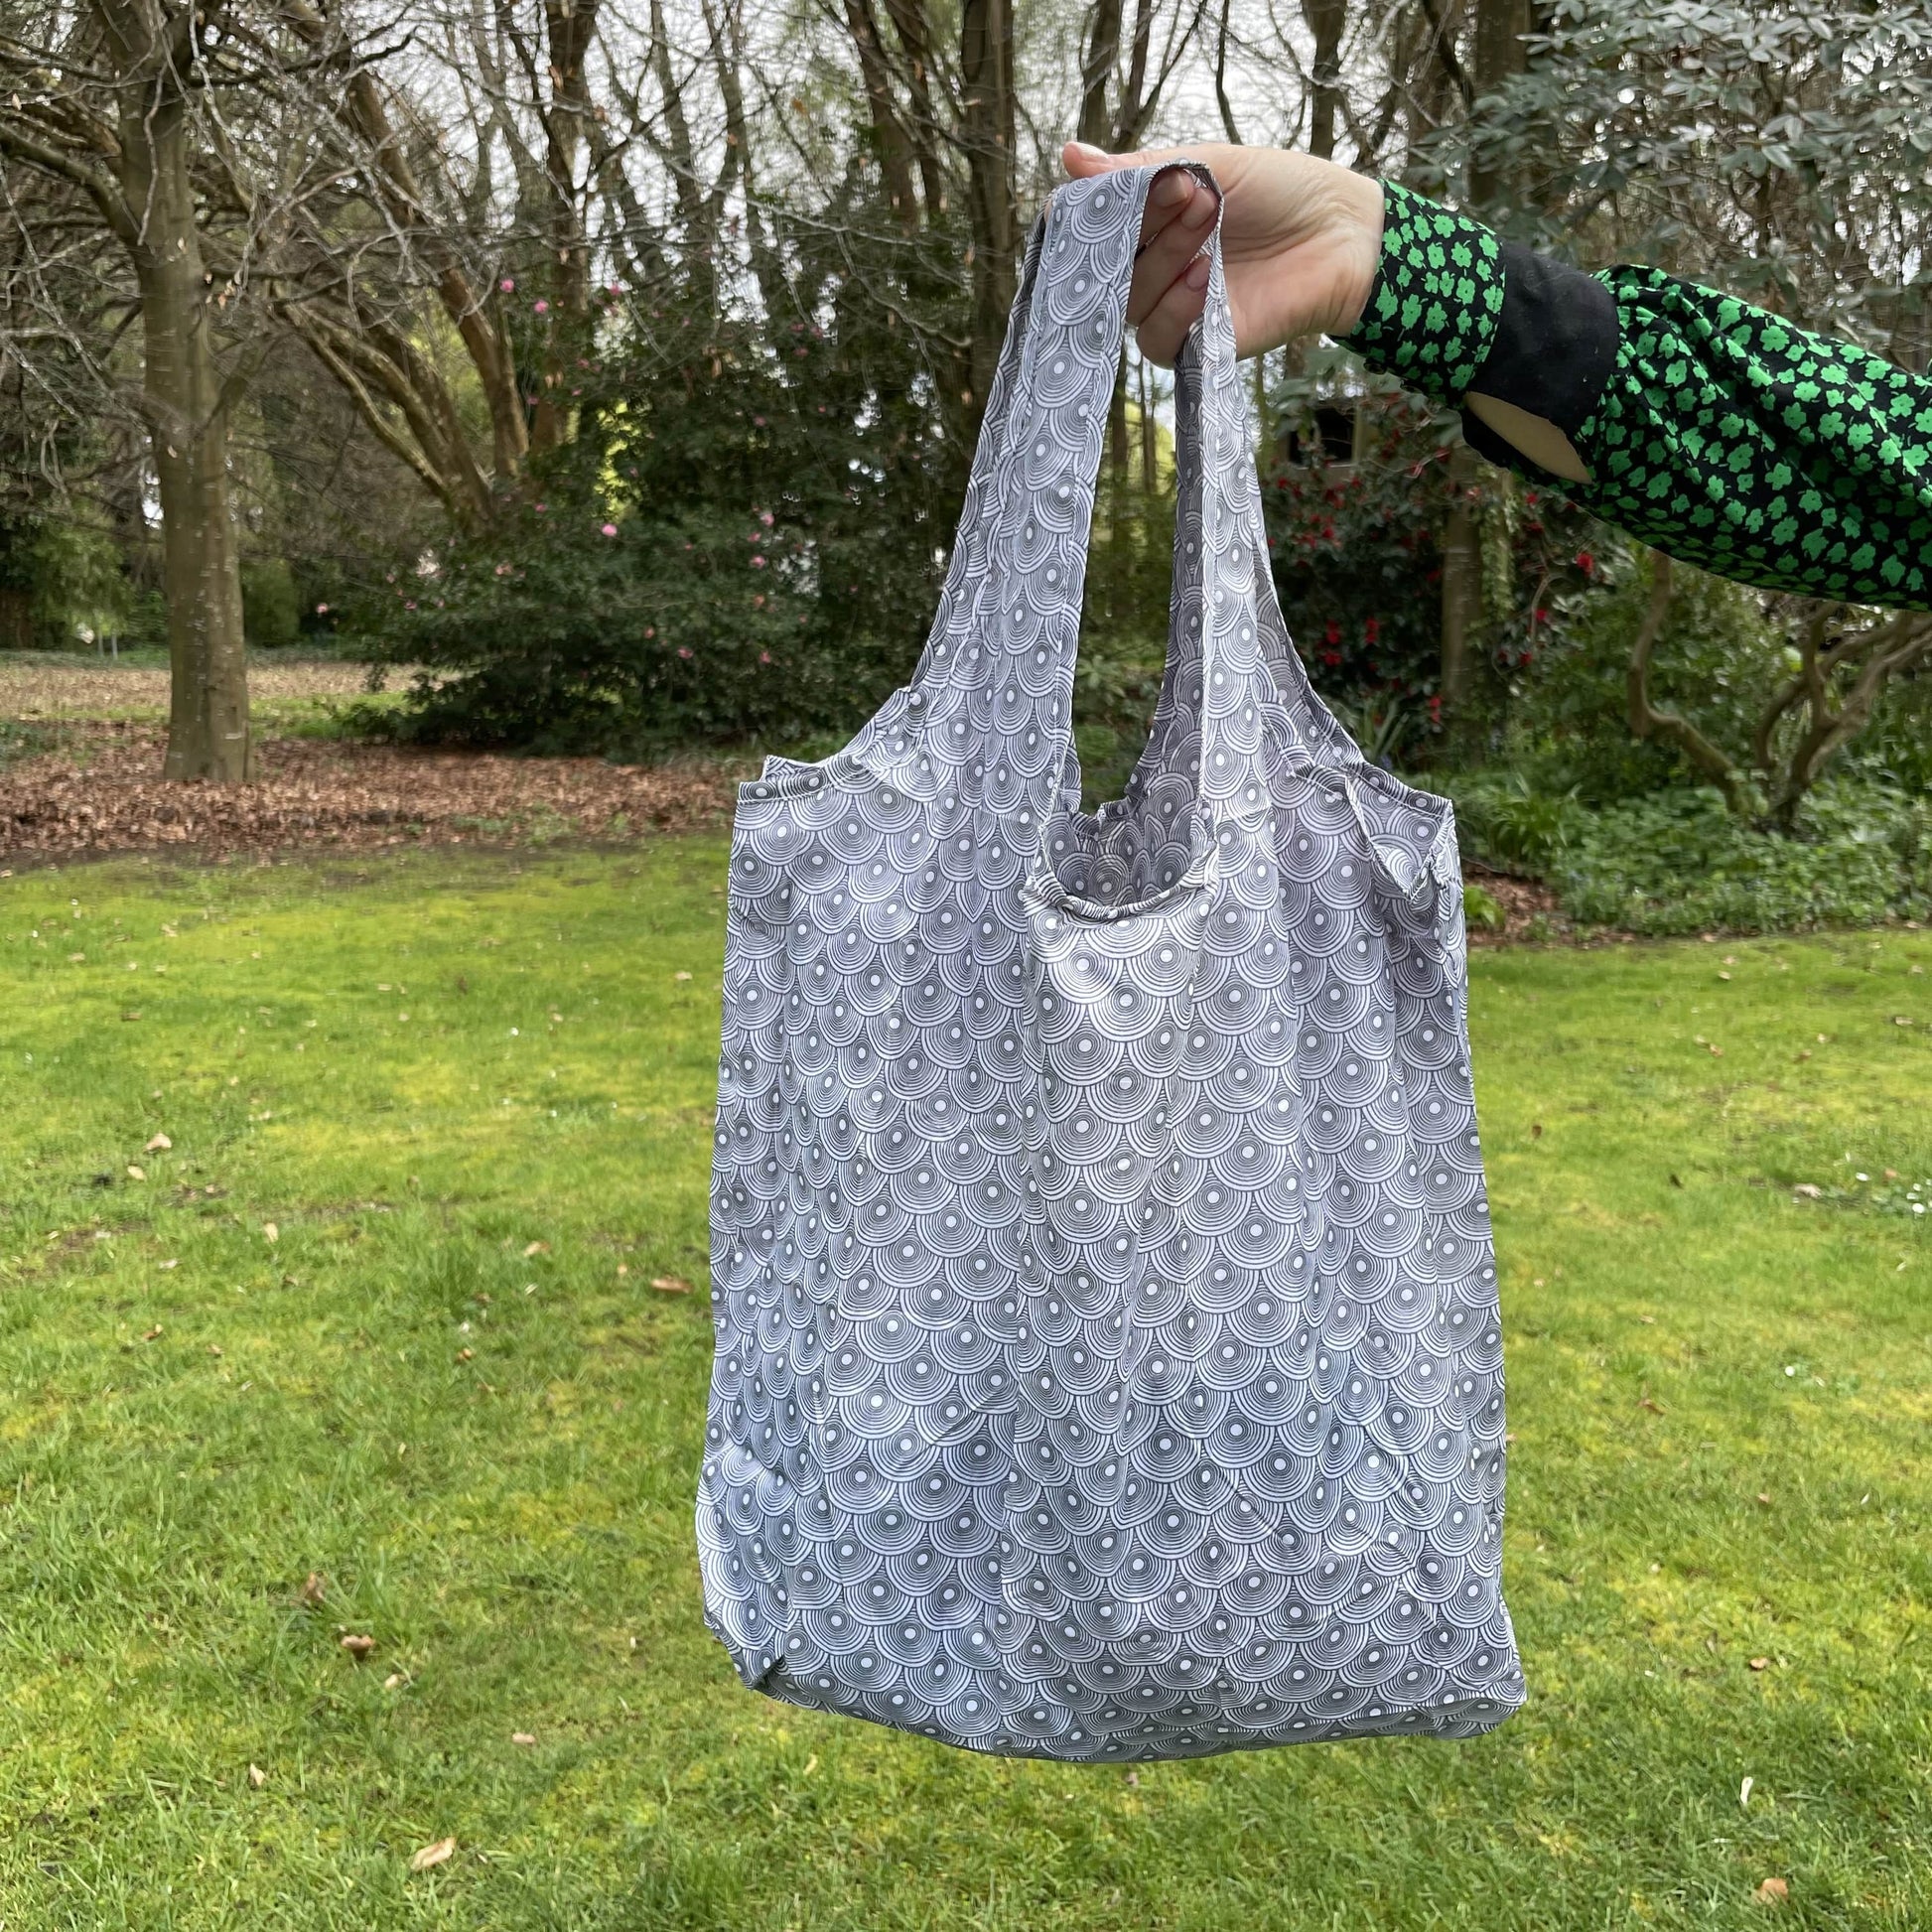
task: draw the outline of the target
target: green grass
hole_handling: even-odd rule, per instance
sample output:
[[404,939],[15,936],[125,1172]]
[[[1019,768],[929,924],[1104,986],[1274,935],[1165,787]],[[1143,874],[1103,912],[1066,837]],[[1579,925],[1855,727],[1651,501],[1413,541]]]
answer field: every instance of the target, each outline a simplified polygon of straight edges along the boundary
[[[656,1932],[1456,1928],[1485,1932],[1762,1925],[1761,1878],[1789,1881],[1779,1924],[1836,1930],[1932,1924],[1931,1243],[1904,1190],[1932,1173],[1932,935],[1479,954],[1472,991],[1478,1080],[1503,1271],[1514,1432],[1505,1574],[1531,1680],[1528,1709],[1485,1740],[1312,1746],[1138,1771],[989,1761],[747,1694],[700,1623],[689,1520],[710,1344],[703,1298],[653,1291],[654,1276],[702,1282],[724,848],[712,838],[625,852],[184,872],[124,863],[0,881],[0,1922],[24,1928],[605,1928]],[[450,1834],[456,1857],[411,1876],[410,1854]],[[359,1665],[339,1644],[344,1631],[376,1639]]]

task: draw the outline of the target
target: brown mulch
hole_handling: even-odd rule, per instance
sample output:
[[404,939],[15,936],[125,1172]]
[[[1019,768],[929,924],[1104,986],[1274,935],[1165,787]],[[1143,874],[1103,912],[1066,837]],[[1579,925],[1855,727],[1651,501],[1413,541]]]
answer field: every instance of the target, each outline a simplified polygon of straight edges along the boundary
[[1497,873],[1465,861],[1465,876],[1469,884],[1479,886],[1500,905],[1506,922],[1500,930],[1486,929],[1471,922],[1467,934],[1470,946],[1509,945],[1531,939],[1569,938],[1570,922],[1560,910],[1556,895],[1544,884]]
[[259,745],[260,779],[246,786],[166,783],[161,776],[166,732],[160,726],[76,722],[64,727],[62,749],[19,760],[0,771],[0,858],[49,859],[174,849],[204,857],[401,845],[519,845],[565,837],[616,841],[703,827],[729,814],[741,770],[725,761],[692,759],[654,766],[619,766],[594,759],[541,759],[428,751],[345,741],[270,739]]

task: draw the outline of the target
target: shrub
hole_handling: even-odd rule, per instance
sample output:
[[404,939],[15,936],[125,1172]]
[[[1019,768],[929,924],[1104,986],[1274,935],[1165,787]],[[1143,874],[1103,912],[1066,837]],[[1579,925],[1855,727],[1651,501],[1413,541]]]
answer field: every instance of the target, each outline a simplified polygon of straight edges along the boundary
[[1891,787],[1839,777],[1822,785],[1807,799],[1798,838],[1752,828],[1730,814],[1716,789],[1673,790],[1630,801],[1586,818],[1574,843],[1551,870],[1565,909],[1578,922],[1610,925],[1657,936],[1717,929],[1764,931],[1871,923],[1898,916],[1924,917],[1932,907],[1932,803]]
[[[1651,591],[1647,565],[1628,542],[1605,532],[1589,553],[1596,594],[1570,601],[1535,662],[1514,679],[1505,754],[1543,791],[1571,793],[1587,805],[1605,805],[1645,795],[1688,776],[1681,754],[1660,740],[1640,741],[1627,728],[1626,679],[1631,650]],[[1765,618],[1758,593],[1681,565],[1674,572],[1671,610],[1653,656],[1652,695],[1682,712],[1710,738],[1745,759],[1755,719],[1780,673],[1781,632]]]
[[1502,871],[1540,877],[1548,874],[1581,836],[1589,818],[1571,791],[1560,795],[1537,791],[1522,771],[1486,770],[1471,774],[1443,773],[1431,780],[1455,802],[1459,845],[1464,855]]
[[280,558],[243,558],[239,570],[246,643],[253,649],[278,648],[294,643],[299,635],[296,583],[288,563]]
[[961,493],[957,447],[919,344],[873,288],[840,284],[828,272],[796,319],[732,319],[664,293],[659,308],[610,323],[583,363],[575,438],[545,458],[487,531],[452,539],[421,559],[399,560],[355,614],[375,660],[427,667],[397,728],[417,737],[631,756],[689,742],[791,739],[859,724],[916,661]]

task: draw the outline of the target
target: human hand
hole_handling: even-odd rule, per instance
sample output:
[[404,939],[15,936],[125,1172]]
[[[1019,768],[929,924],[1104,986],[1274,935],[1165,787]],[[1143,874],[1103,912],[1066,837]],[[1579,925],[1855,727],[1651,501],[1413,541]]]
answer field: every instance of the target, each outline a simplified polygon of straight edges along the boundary
[[[1128,167],[1193,159],[1210,168],[1227,202],[1221,228],[1223,262],[1239,356],[1255,355],[1298,337],[1346,334],[1355,327],[1373,284],[1381,247],[1384,194],[1378,181],[1296,151],[1214,144],[1114,155],[1071,141],[1062,150],[1063,166],[1077,180]],[[1204,306],[1208,267],[1200,251],[1211,226],[1216,197],[1190,175],[1180,171],[1156,181],[1148,199],[1127,313],[1144,356],[1169,366]]]

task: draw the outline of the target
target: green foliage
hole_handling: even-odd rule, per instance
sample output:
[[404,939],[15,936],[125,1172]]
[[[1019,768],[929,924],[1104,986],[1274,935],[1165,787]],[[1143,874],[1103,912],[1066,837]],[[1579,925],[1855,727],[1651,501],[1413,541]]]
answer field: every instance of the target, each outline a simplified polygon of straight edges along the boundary
[[402,727],[421,737],[630,755],[684,741],[782,740],[859,724],[913,664],[928,623],[961,484],[958,457],[922,346],[855,267],[841,280],[832,236],[818,236],[813,300],[792,321],[723,322],[673,299],[641,315],[613,299],[583,369],[577,437],[545,463],[491,531],[439,546],[426,564],[401,560],[357,613],[376,659],[428,667]]
[[[1480,951],[1471,972],[1471,1032],[1505,1314],[1512,1449],[1502,1561],[1532,1697],[1506,1727],[1463,1745],[1391,1738],[1120,1769],[989,1759],[748,1693],[701,1622],[690,1516],[711,1347],[703,1275],[726,851],[714,837],[624,853],[335,859],[199,871],[123,862],[0,880],[0,1261],[9,1426],[0,1433],[5,1751],[0,1753],[0,1918],[34,1932],[1753,1932],[1762,1877],[1788,1878],[1790,1923],[1826,1932],[1902,1932],[1931,1923],[1932,1603],[1925,1384],[1926,1220],[1877,1201],[1881,1174],[1932,1175],[1930,934],[1737,944],[1727,984],[1709,946]],[[412,1876],[410,1854],[449,1835],[456,1857]]]
[[132,601],[119,550],[107,532],[78,514],[77,506],[68,514],[19,512],[0,516],[0,647],[71,650],[93,647],[82,629],[100,638],[126,634]]
[[1914,329],[1922,298],[1917,227],[1932,207],[1932,24],[1913,6],[1796,7],[1783,0],[1560,0],[1537,15],[1527,69],[1424,141],[1411,175],[1424,192],[1452,192],[1473,163],[1498,178],[1535,179],[1535,193],[1517,209],[1489,209],[1522,238],[1560,249],[1581,245],[1589,259],[1653,263],[1870,341],[1903,322]]
[[1677,789],[1629,801],[1586,819],[1582,833],[1549,870],[1568,912],[1581,922],[1617,925],[1644,934],[1684,934],[1713,928],[1747,932],[1863,924],[1932,913],[1932,801],[1868,782],[1830,779],[1807,798],[1797,838],[1756,829],[1734,818],[1715,789]]
[[251,649],[276,648],[295,643],[300,635],[296,584],[289,564],[281,558],[244,557],[239,568],[246,642]]
[[[1446,753],[1440,695],[1442,564],[1438,538],[1449,505],[1449,456],[1454,426],[1426,403],[1377,380],[1363,388],[1359,368],[1344,350],[1311,351],[1301,374],[1279,385],[1271,401],[1293,434],[1283,451],[1303,458],[1316,451],[1312,411],[1343,406],[1353,417],[1362,460],[1280,461],[1265,471],[1262,494],[1275,583],[1289,628],[1313,680],[1378,761],[1440,762]],[[1473,697],[1479,708],[1498,715],[1553,637],[1559,617],[1589,603],[1596,580],[1584,560],[1591,523],[1561,498],[1486,470],[1477,484],[1483,572],[1492,621],[1484,640],[1492,673]]]
[[1503,907],[1493,895],[1479,885],[1465,883],[1462,896],[1465,926],[1492,932],[1501,932],[1506,924],[1506,914]]
[[1499,870],[1545,876],[1578,841],[1588,819],[1572,792],[1557,794],[1536,791],[1523,771],[1489,768],[1470,775],[1444,772],[1433,779],[1455,803],[1458,843],[1463,853]]
[[[1541,790],[1572,793],[1588,805],[1604,805],[1632,798],[1691,777],[1680,753],[1657,740],[1639,741],[1628,729],[1626,683],[1630,654],[1651,593],[1647,555],[1600,526],[1594,545],[1579,554],[1589,562],[1590,595],[1570,599],[1534,659],[1515,667],[1504,756]],[[1784,633],[1766,619],[1756,592],[1680,564],[1674,571],[1670,612],[1654,652],[1650,679],[1653,700],[1679,711],[1743,764],[1748,760],[1751,727],[1782,673],[1779,656]]]

